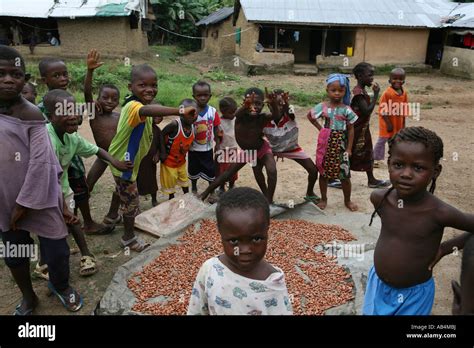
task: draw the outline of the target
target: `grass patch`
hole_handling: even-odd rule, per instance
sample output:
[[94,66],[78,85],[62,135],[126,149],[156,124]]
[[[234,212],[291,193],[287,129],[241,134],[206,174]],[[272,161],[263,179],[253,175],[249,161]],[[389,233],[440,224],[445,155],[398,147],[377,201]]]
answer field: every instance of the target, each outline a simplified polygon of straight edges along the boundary
[[[177,106],[184,98],[192,98],[192,85],[201,78],[211,82],[213,95],[209,104],[217,108],[219,100],[225,96],[233,97],[240,106],[247,84],[244,82],[248,79],[229,72],[221,68],[206,73],[202,76],[197,68],[180,63],[177,59],[187,52],[178,46],[151,46],[152,58],[146,61],[156,70],[158,78],[158,93],[156,99],[159,103],[168,106]],[[131,66],[125,66],[122,60],[103,59],[104,65],[94,72],[93,89],[94,98],[96,97],[100,86],[104,84],[115,84],[120,91],[120,103],[129,93],[128,88]],[[71,82],[67,90],[75,97],[78,102],[84,102],[83,85],[86,73],[85,59],[79,60],[66,60]],[[292,91],[290,98],[291,103],[303,107],[312,106],[325,99],[326,94],[324,90],[309,91],[301,88],[292,88],[288,85],[288,90]],[[33,81],[37,81],[38,101],[48,92],[46,86],[40,82],[37,63],[29,63],[26,70],[33,76]]]
[[375,70],[376,75],[389,75],[392,70],[397,66],[394,65],[385,65],[381,66],[377,66]]
[[426,110],[433,109],[433,106],[431,102],[426,103],[428,104],[422,104],[421,107],[422,110]]
[[185,55],[187,52],[182,48],[178,46],[167,46],[162,45],[158,46],[150,46],[150,51],[156,55],[159,55],[160,60],[165,61],[172,62],[176,62],[179,57]]
[[297,91],[290,93],[290,102],[302,107],[313,106],[325,100],[327,95],[325,90],[320,90],[310,94],[300,90],[297,90]]
[[241,80],[240,76],[227,72],[221,68],[216,70],[209,72],[204,75],[204,79],[208,79],[214,81],[239,81]]

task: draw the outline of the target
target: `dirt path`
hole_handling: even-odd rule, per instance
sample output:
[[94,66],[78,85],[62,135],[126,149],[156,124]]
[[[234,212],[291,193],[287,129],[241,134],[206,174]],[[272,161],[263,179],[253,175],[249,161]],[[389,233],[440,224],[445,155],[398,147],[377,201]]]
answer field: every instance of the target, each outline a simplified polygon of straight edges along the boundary
[[[437,183],[436,195],[445,201],[465,212],[474,212],[473,191],[473,153],[474,115],[471,104],[474,96],[472,81],[459,80],[434,74],[427,75],[408,75],[406,87],[409,94],[410,102],[419,102],[425,107],[421,110],[420,121],[408,120],[407,125],[421,125],[437,132],[444,140],[444,150],[443,171]],[[72,255],[71,260],[72,283],[85,296],[85,307],[79,314],[90,314],[101,297],[118,267],[134,255],[123,255],[118,241],[124,229],[118,225],[114,234],[109,236],[87,237],[91,251],[97,256],[100,272],[89,278],[78,277],[79,255]],[[452,291],[450,285],[451,279],[458,279],[460,266],[461,253],[457,256],[451,255],[442,260],[435,269],[436,293],[433,314],[451,314]],[[278,179],[275,200],[279,202],[293,200],[297,202],[301,200],[305,192],[306,176],[305,170],[289,160],[278,162]],[[324,76],[312,77],[269,75],[270,76],[245,77],[239,82],[226,83],[225,88],[235,88],[240,86],[277,87],[294,86],[312,91],[323,87]],[[9,315],[20,300],[20,294],[3,262],[0,262],[0,313]],[[93,216],[100,221],[108,209],[113,183],[109,170],[100,180],[96,187],[91,200]],[[316,129],[304,118],[308,108],[297,107],[296,112],[300,130],[300,144],[314,160],[317,135]],[[353,199],[363,212],[371,212],[372,208],[368,199],[371,191],[367,186],[365,173],[353,173]],[[37,311],[38,314],[67,314],[55,299],[46,297],[46,281],[36,280],[33,285],[40,295],[41,304]],[[342,192],[330,189],[327,213],[344,210]],[[237,185],[258,188],[248,165],[241,171]],[[89,125],[85,123],[79,131],[86,139],[93,141]],[[378,134],[377,117],[372,117],[371,130],[375,142]],[[387,167],[374,170],[377,178],[388,179]],[[375,80],[380,83],[383,91],[387,86],[387,76],[377,76]],[[151,201],[143,198],[141,202],[143,210],[151,208]],[[445,234],[445,238],[453,236],[456,232],[448,229]],[[86,159],[86,165],[89,169],[93,159]],[[198,187],[202,190],[207,186],[201,181]],[[162,195],[158,195],[161,202],[167,198]],[[147,240],[155,240],[145,235]]]

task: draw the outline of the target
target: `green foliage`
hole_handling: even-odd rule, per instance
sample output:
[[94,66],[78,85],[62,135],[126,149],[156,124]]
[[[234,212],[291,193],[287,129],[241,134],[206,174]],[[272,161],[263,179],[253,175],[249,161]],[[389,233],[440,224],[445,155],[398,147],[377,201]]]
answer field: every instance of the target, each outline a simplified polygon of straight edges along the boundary
[[221,67],[219,69],[206,73],[204,76],[205,79],[209,79],[213,81],[239,81],[241,80],[240,76],[224,71]]
[[391,71],[395,68],[395,65],[384,65],[382,66],[378,66],[375,70],[375,74],[378,75],[389,75]]
[[156,17],[155,27],[151,35],[153,42],[158,42],[162,44],[167,43],[176,43],[181,45],[188,50],[191,49],[199,49],[201,45],[201,40],[197,39],[192,39],[172,34],[162,30],[158,26],[162,27],[169,31],[186,36],[195,37],[200,37],[200,30],[196,26],[196,22],[223,7],[230,6],[234,4],[233,0],[195,0],[191,1],[187,0],[151,0],[152,7]]
[[421,109],[424,110],[429,109],[433,109],[433,106],[431,102],[427,102],[429,103],[423,104],[421,105]]
[[324,90],[316,91],[316,93],[310,94],[300,90],[298,90],[291,93],[290,94],[290,103],[305,107],[309,106],[313,106],[325,100],[326,98],[326,91]]

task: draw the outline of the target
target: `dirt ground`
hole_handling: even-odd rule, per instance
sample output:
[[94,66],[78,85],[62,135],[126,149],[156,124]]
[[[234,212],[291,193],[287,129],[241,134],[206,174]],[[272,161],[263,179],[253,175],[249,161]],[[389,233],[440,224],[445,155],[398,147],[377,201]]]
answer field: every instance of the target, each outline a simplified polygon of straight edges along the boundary
[[[409,96],[409,102],[421,102],[422,108],[419,121],[409,119],[407,125],[421,125],[437,132],[444,141],[443,171],[437,183],[436,195],[448,203],[465,212],[474,212],[473,193],[473,177],[469,174],[473,169],[473,152],[474,114],[472,108],[472,102],[474,95],[472,82],[433,74],[408,75],[406,86]],[[71,256],[71,282],[84,297],[85,306],[78,314],[85,315],[91,314],[119,266],[128,261],[134,254],[124,255],[118,241],[124,229],[120,224],[112,235],[87,237],[90,248],[98,260],[99,272],[88,278],[81,278],[78,273],[80,255],[76,254]],[[433,314],[450,314],[452,301],[451,280],[459,278],[461,253],[445,257],[435,268],[434,275],[436,286],[435,304]],[[305,193],[306,183],[306,172],[293,161],[278,162],[278,180],[275,198],[276,202],[301,201]],[[285,83],[302,88],[318,85],[322,87],[324,83],[324,76],[311,77],[287,75],[269,75],[267,76],[243,77],[241,81],[227,83],[227,87],[234,88],[239,86],[280,87],[285,88]],[[0,262],[0,269],[0,314],[12,314],[17,303],[21,300],[21,295],[3,262]],[[107,211],[114,184],[109,170],[99,181],[94,191],[90,202],[93,216],[97,221],[101,221]],[[308,108],[295,107],[300,131],[300,145],[314,160],[317,136],[317,132],[305,117]],[[370,213],[373,209],[369,201],[370,190],[367,186],[367,179],[365,173],[352,172],[352,188],[353,201],[357,203],[361,211]],[[46,297],[46,281],[36,279],[33,284],[40,298],[40,305],[36,311],[37,314],[68,314],[55,298]],[[335,189],[329,189],[329,200],[327,210],[329,214],[346,209],[343,204],[342,192]],[[250,166],[246,166],[239,174],[238,186],[248,186],[258,189]],[[93,141],[89,123],[85,123],[79,131],[88,141]],[[372,117],[371,126],[372,137],[375,143],[378,133],[378,117]],[[376,178],[388,179],[387,167],[375,169]],[[387,76],[376,76],[376,81],[379,82],[383,91],[388,85]],[[151,208],[150,198],[142,197],[141,202],[142,211]],[[459,232],[447,228],[444,239],[451,237]],[[86,159],[86,165],[89,169],[94,159]],[[207,186],[200,180],[199,185],[200,192]],[[146,240],[153,241],[153,237],[142,234]],[[158,200],[163,201],[168,198],[160,194]],[[71,239],[71,247],[76,246]],[[164,127],[165,121],[159,126]],[[318,185],[315,192],[319,193]]]

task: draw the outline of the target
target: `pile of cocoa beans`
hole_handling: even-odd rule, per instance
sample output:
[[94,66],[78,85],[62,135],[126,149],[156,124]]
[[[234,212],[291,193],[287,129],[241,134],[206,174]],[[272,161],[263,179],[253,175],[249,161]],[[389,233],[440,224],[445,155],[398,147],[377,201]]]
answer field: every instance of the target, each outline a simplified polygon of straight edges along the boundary
[[[339,226],[313,223],[301,220],[271,220],[266,260],[284,271],[289,294],[295,315],[321,315],[329,308],[340,305],[354,298],[352,282],[350,276],[336,261],[334,256],[326,254],[322,251],[317,252],[315,248],[335,241],[350,241],[355,239],[350,233]],[[160,252],[159,256],[128,280],[128,286],[135,294],[137,301],[132,310],[141,313],[155,315],[182,315],[186,314],[193,283],[201,265],[208,259],[223,253],[216,222],[212,220],[203,220],[197,224],[190,226],[178,240],[178,244],[171,245]]]

